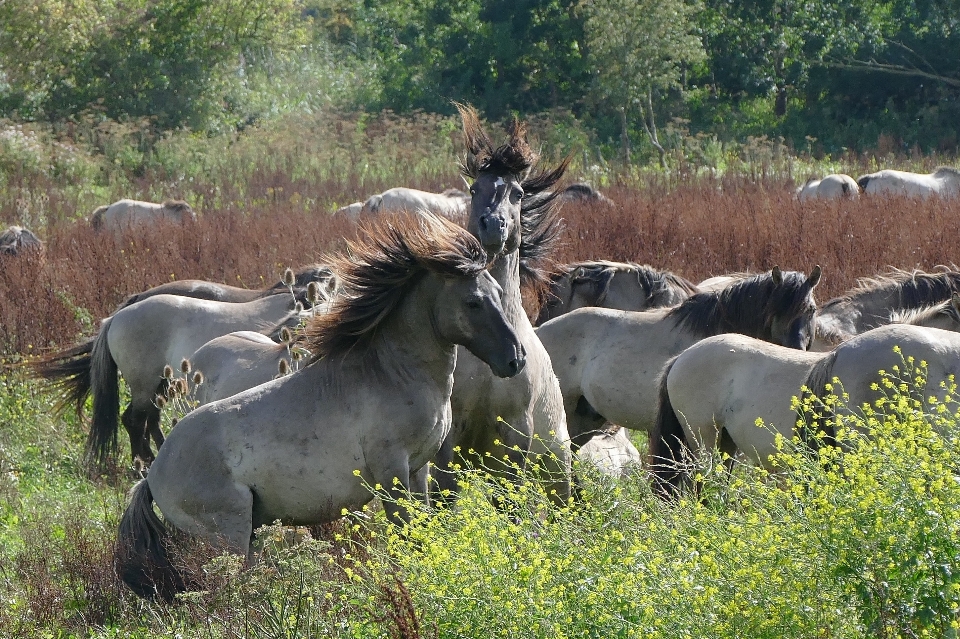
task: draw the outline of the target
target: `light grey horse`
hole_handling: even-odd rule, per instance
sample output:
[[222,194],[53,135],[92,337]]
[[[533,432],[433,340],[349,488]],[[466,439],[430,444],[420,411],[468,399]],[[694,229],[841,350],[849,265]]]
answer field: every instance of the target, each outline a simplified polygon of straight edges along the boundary
[[165,392],[167,381],[163,376],[165,365],[177,371],[183,361],[212,338],[239,330],[273,331],[276,325],[297,317],[292,296],[272,295],[246,303],[230,303],[170,295],[156,295],[124,308],[104,320],[96,336],[77,346],[48,356],[33,364],[34,371],[41,377],[52,380],[66,392],[63,404],[74,403],[80,413],[87,395],[93,394],[93,411],[87,444],[88,458],[93,462],[103,465],[116,454],[120,398],[118,372],[123,375],[132,399],[120,418],[130,437],[131,453],[135,461],[147,465],[155,458],[150,446],[151,436],[158,449],[164,440],[160,425],[160,410],[154,399]]
[[623,427],[651,432],[655,424],[657,405],[657,379],[666,361],[704,338],[721,333],[738,332],[792,348],[807,350],[813,337],[816,307],[813,292],[820,279],[821,269],[816,266],[808,277],[801,273],[774,268],[771,272],[743,279],[722,290],[694,295],[675,308],[636,312],[583,307],[539,326],[537,333],[549,354],[560,382],[569,431],[576,446],[606,420]]
[[527,144],[525,125],[514,120],[507,143],[496,148],[480,124],[476,110],[459,104],[467,150],[462,172],[472,180],[470,217],[466,228],[478,239],[492,261],[490,271],[504,291],[504,310],[527,352],[527,366],[519,376],[508,380],[496,378],[481,361],[460,349],[452,400],[453,426],[436,459],[434,475],[441,490],[458,491],[454,475],[444,471],[462,459],[508,476],[513,474],[511,467],[492,467],[491,460],[500,465],[505,457],[521,468],[528,467],[528,456],[548,475],[548,491],[555,491],[555,501],[564,503],[570,495],[571,456],[561,394],[549,358],[524,311],[521,290],[522,281],[541,286],[546,277],[536,264],[549,250],[558,235],[559,225],[555,212],[555,194],[543,195],[562,178],[567,162],[550,171],[536,169],[538,157]]
[[547,300],[541,307],[535,324],[540,324],[572,310],[587,306],[637,311],[677,305],[700,290],[693,283],[668,271],[661,271],[649,266],[630,262],[584,261],[563,266],[552,276]]
[[116,234],[126,231],[163,222],[181,224],[196,221],[196,215],[191,206],[182,200],[167,200],[161,204],[128,199],[121,199],[111,205],[98,207],[91,215],[90,224],[96,232],[107,231]]
[[[336,298],[330,313],[317,316],[307,328],[307,344],[314,356],[304,370],[195,410],[182,419],[161,448],[147,478],[136,486],[119,528],[117,573],[138,595],[168,599],[189,585],[169,560],[169,527],[203,538],[249,558],[253,530],[278,519],[287,524],[310,525],[338,519],[344,509],[356,509],[373,498],[372,488],[386,490],[394,499],[383,500],[390,521],[404,520],[408,512],[395,500],[408,495],[408,476],[432,458],[451,425],[450,399],[460,343],[501,377],[515,376],[525,367],[524,347],[504,314],[501,288],[486,270],[488,254],[470,234],[442,218],[404,218],[373,228],[365,238],[350,244],[346,257],[331,258],[344,282],[344,293]],[[154,500],[166,520],[162,523],[153,510]]]
[[821,178],[811,178],[794,192],[799,201],[834,199],[846,199],[857,200],[860,196],[860,188],[856,181],[850,176],[845,174],[831,174]]
[[946,198],[960,197],[960,170],[952,167],[942,166],[929,174],[923,174],[894,170],[882,170],[878,172],[861,176],[857,179],[857,183],[866,195],[887,195],[917,197],[925,198],[935,196]]

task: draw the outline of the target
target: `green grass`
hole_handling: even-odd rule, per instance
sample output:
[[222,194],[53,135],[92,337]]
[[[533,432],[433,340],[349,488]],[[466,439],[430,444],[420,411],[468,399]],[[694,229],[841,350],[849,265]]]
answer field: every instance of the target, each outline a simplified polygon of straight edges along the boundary
[[857,637],[956,636],[960,606],[960,563],[957,402],[950,396],[935,402],[907,390],[924,369],[908,361],[907,386],[898,378],[887,379],[889,398],[860,418],[845,418],[847,452],[814,454],[787,441],[777,464],[786,470],[774,480],[760,469],[740,468],[728,479],[713,465],[703,466],[704,498],[662,502],[653,496],[642,472],[616,482],[581,468],[583,500],[557,510],[533,478],[512,486],[470,469],[461,474],[462,496],[455,506],[433,510],[414,504],[413,524],[403,532],[384,523],[382,511],[372,506],[348,519],[311,530],[271,526],[259,531],[260,562],[244,570],[238,557],[215,557],[202,548],[184,559],[200,573],[204,587],[171,606],[139,600],[115,580],[111,551],[131,474],[91,481],[80,466],[83,432],[76,420],[52,418],[49,400],[36,384],[10,371],[0,383],[0,636],[101,637],[417,637]]

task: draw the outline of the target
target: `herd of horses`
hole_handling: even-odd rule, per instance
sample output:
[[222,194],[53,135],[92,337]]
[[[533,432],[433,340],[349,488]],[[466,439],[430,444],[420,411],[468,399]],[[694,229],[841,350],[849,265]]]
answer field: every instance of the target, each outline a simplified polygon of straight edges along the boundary
[[795,191],[797,198],[802,201],[814,199],[858,199],[862,193],[869,196],[878,195],[888,195],[925,198],[930,197],[954,198],[960,196],[960,170],[942,165],[929,174],[921,174],[903,171],[886,169],[873,173],[864,175],[855,180],[851,176],[844,174],[831,174],[821,178],[811,178]]
[[[202,281],[171,282],[131,297],[103,322],[92,339],[30,362],[31,371],[58,389],[61,410],[71,406],[80,414],[92,398],[87,454],[91,466],[102,467],[116,459],[120,424],[129,434],[131,454],[146,474],[135,486],[119,527],[116,566],[121,579],[141,596],[168,600],[192,586],[171,555],[174,531],[185,532],[250,558],[253,532],[276,520],[299,526],[328,522],[372,500],[371,486],[384,487],[386,516],[397,523],[409,517],[399,498],[456,499],[456,466],[483,467],[510,480],[527,470],[538,474],[557,505],[573,496],[573,459],[593,460],[605,471],[616,475],[641,458],[622,428],[649,433],[649,469],[658,494],[671,495],[686,481],[683,460],[719,447],[766,465],[776,433],[792,434],[798,423],[791,401],[803,385],[820,394],[834,374],[842,378],[855,406],[874,397],[871,381],[897,361],[894,346],[929,363],[930,389],[960,369],[960,274],[947,268],[931,273],[896,271],[870,280],[818,309],[814,295],[822,269],[735,274],[696,284],[674,274],[634,263],[582,262],[550,272],[546,266],[561,229],[557,210],[569,191],[559,187],[568,163],[544,168],[527,141],[525,124],[514,120],[504,143],[495,145],[471,107],[459,105],[467,154],[460,168],[470,192],[461,196],[465,224],[459,225],[429,207],[366,218],[345,250],[255,292]],[[192,408],[165,436],[159,425],[166,400],[187,393],[190,379],[176,376],[193,374]],[[546,301],[534,323],[523,306],[532,299]],[[130,404],[121,412],[120,375],[130,390]],[[762,416],[770,430],[754,426]]]

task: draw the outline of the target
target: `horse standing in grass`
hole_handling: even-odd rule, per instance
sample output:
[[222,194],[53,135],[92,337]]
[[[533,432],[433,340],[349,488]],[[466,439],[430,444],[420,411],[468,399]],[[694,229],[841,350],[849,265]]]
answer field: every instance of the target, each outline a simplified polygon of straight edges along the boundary
[[551,276],[550,290],[535,323],[540,324],[575,309],[588,306],[637,311],[677,305],[699,290],[697,286],[687,280],[668,271],[659,271],[650,266],[631,263],[600,261],[584,261],[563,266],[559,272]]
[[[564,503],[570,494],[571,455],[560,390],[548,356],[535,333],[523,307],[521,287],[537,290],[547,278],[537,265],[558,238],[559,224],[555,211],[557,192],[549,192],[566,171],[566,160],[553,170],[537,169],[538,157],[527,144],[525,125],[515,120],[510,127],[508,143],[495,148],[472,108],[458,105],[463,124],[467,153],[461,172],[472,181],[470,211],[467,229],[478,239],[492,262],[489,270],[503,289],[504,310],[524,346],[528,363],[523,373],[507,381],[494,376],[481,361],[460,349],[452,398],[453,426],[435,461],[435,478],[441,489],[457,492],[455,476],[445,470],[462,459],[490,468],[490,460],[526,468],[530,457],[550,476],[548,490],[556,490],[556,500]],[[503,471],[509,477],[513,471],[507,466]]]
[[796,197],[802,202],[809,200],[844,199],[858,200],[860,196],[860,187],[853,178],[845,174],[830,174],[820,179],[812,178],[796,190]]
[[119,234],[126,231],[165,222],[179,224],[191,223],[196,221],[196,215],[191,206],[182,200],[168,200],[160,204],[149,202],[127,199],[121,199],[111,205],[98,207],[91,215],[90,222],[93,229],[97,232],[105,231]]
[[656,421],[658,376],[667,361],[704,338],[721,333],[737,332],[792,348],[806,350],[813,337],[816,308],[813,291],[820,279],[821,269],[816,266],[808,277],[798,272],[784,272],[775,267],[771,272],[743,279],[721,290],[694,295],[675,308],[637,312],[592,308],[583,308],[550,321],[539,327],[537,333],[550,356],[560,383],[569,430],[575,445],[581,444],[606,420],[623,427],[651,432]]
[[[770,456],[776,453],[776,434],[789,438],[793,435],[798,416],[791,404],[792,397],[801,395],[801,385],[807,384],[813,368],[828,357],[828,353],[807,353],[736,334],[714,336],[699,342],[668,362],[661,376],[656,426],[650,436],[650,459],[658,490],[671,495],[686,477],[685,463],[702,459],[715,447],[731,457],[739,450],[755,463],[769,467]],[[960,332],[960,297],[933,306],[895,315],[891,324],[910,325],[905,329],[891,329],[883,339],[890,341],[897,335],[925,335],[918,327]],[[867,359],[862,370],[873,376],[880,369],[879,362]],[[822,397],[822,386],[827,380],[820,379],[817,391]],[[761,418],[767,428],[757,428],[755,422]],[[842,361],[857,362],[853,356],[845,356]],[[857,390],[862,401],[865,388]],[[873,329],[860,335],[865,336],[879,329]],[[869,366],[879,366],[871,373]]]
[[930,273],[917,270],[909,271],[894,269],[884,275],[860,279],[856,287],[842,295],[827,302],[820,309],[817,319],[817,333],[813,350],[826,351],[854,335],[891,322],[891,313],[903,312],[928,306],[949,300],[953,295],[960,292],[960,272],[943,267],[938,272]]
[[124,308],[103,321],[96,336],[77,346],[45,357],[30,365],[39,377],[51,380],[65,391],[61,407],[73,402],[80,415],[87,396],[93,395],[93,410],[87,445],[88,460],[102,466],[116,454],[120,398],[118,372],[122,375],[130,390],[131,400],[120,419],[129,434],[133,459],[148,466],[154,457],[150,444],[151,436],[158,449],[164,440],[160,425],[160,410],[154,399],[165,393],[167,382],[163,374],[166,365],[176,369],[201,346],[214,337],[238,330],[274,331],[277,324],[299,319],[291,296],[271,295],[247,303],[229,303],[171,295],[156,295]]
[[[339,518],[343,509],[356,509],[372,499],[371,486],[382,486],[396,499],[407,495],[410,472],[426,465],[451,427],[451,396],[459,343],[500,377],[515,376],[525,368],[524,346],[505,315],[501,287],[486,270],[489,255],[467,231],[434,216],[420,220],[410,217],[372,228],[367,236],[349,245],[347,255],[332,260],[345,285],[329,313],[315,317],[307,327],[307,346],[314,356],[304,370],[190,412],[171,433],[145,479],[136,486],[120,525],[116,563],[118,575],[139,595],[167,599],[189,586],[169,560],[169,526],[212,542],[249,558],[253,530],[278,519],[293,526],[323,523]],[[397,501],[388,499],[383,502],[391,522],[407,517]],[[153,511],[154,501],[166,519],[163,523]]]
[[926,198],[936,196],[947,198],[960,197],[960,170],[952,167],[941,166],[929,174],[923,174],[894,170],[882,170],[878,172],[861,176],[857,179],[857,183],[864,193],[869,196],[876,195],[888,195]]

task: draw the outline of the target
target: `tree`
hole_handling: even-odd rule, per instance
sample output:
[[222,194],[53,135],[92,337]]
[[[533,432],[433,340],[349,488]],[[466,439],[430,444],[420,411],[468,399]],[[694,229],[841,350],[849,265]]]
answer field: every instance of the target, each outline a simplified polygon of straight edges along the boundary
[[629,159],[628,120],[634,108],[638,109],[643,127],[659,155],[661,165],[667,169],[666,153],[658,138],[654,96],[680,87],[683,70],[706,59],[700,38],[696,33],[692,19],[699,5],[681,0],[593,0],[589,3],[585,30],[598,92],[601,96],[614,104],[620,113],[622,142],[625,155]]

